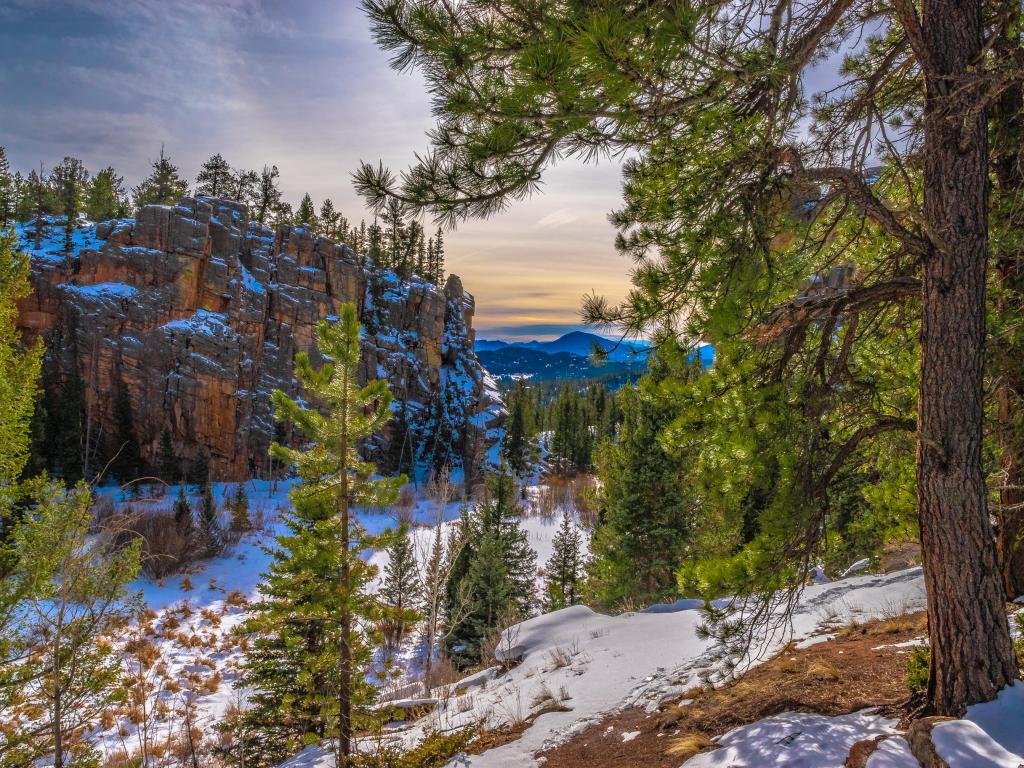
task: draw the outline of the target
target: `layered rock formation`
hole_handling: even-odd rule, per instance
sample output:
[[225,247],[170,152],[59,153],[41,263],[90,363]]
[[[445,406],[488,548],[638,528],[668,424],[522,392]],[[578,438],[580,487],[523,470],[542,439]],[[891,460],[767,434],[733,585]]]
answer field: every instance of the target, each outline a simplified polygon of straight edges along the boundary
[[[479,456],[493,438],[501,416],[500,402],[472,351],[473,298],[452,275],[443,290],[418,279],[402,282],[392,273],[366,268],[351,250],[300,228],[270,229],[251,220],[244,204],[203,197],[183,199],[177,206],[144,206],[134,219],[117,220],[79,229],[70,259],[61,252],[59,226],[40,251],[32,251],[33,294],[20,305],[20,325],[27,338],[42,336],[61,376],[48,384],[56,387],[76,370],[84,383],[90,432],[109,455],[117,430],[115,394],[125,392],[130,403],[133,428],[144,458],[156,463],[161,433],[169,428],[176,451],[186,463],[202,448],[209,450],[212,475],[231,481],[267,472],[267,447],[276,434],[269,395],[275,388],[298,395],[292,375],[295,353],[307,350],[316,361],[315,322],[336,315],[342,302],[355,302],[365,327],[361,378],[388,378],[401,418],[404,455],[414,455],[423,463],[449,453],[456,468],[470,455]],[[385,439],[367,448],[382,458],[396,453]]]

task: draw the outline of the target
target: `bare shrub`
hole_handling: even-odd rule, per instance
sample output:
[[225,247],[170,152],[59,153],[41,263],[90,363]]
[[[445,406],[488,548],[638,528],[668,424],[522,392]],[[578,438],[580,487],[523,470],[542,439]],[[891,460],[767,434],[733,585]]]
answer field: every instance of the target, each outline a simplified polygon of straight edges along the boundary
[[120,536],[126,539],[138,537],[142,540],[141,562],[144,573],[154,579],[160,579],[179,572],[196,560],[196,548],[191,536],[179,528],[170,509],[166,507],[153,507],[148,505],[144,508],[129,505],[115,511],[107,519],[117,526]]

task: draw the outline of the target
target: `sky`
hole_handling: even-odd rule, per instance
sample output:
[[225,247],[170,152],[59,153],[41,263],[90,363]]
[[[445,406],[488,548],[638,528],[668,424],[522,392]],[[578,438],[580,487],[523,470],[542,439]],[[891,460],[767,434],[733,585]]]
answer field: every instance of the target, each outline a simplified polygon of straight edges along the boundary
[[[284,197],[295,205],[306,191],[318,203],[327,196],[356,223],[365,214],[350,177],[362,159],[402,170],[427,146],[425,134],[432,124],[428,97],[417,73],[396,73],[372,41],[369,24],[354,0],[0,0],[0,138],[14,169],[49,168],[66,155],[78,157],[93,171],[111,164],[133,185],[143,178],[162,148],[191,181],[204,159],[219,151],[234,167],[279,166]],[[547,171],[541,192],[490,220],[465,223],[446,236],[447,271],[458,274],[477,301],[476,328],[482,338],[547,339],[581,327],[578,313],[582,296],[592,291],[618,301],[628,289],[630,262],[613,248],[614,230],[605,217],[620,201],[620,168],[612,161],[586,167],[572,160]]]

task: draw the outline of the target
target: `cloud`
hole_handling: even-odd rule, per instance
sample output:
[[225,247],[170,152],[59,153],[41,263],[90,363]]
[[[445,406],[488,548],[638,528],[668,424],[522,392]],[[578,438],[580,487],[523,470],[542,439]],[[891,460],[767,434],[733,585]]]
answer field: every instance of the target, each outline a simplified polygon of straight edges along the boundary
[[[426,146],[425,132],[432,126],[429,95],[419,74],[399,74],[389,67],[387,54],[377,49],[359,5],[351,0],[49,0],[0,0],[0,104],[4,105],[3,141],[15,168],[50,167],[67,154],[81,158],[91,169],[114,165],[134,186],[149,170],[162,145],[186,177],[193,180],[201,162],[217,151],[239,168],[278,164],[284,196],[295,203],[307,191],[318,202],[328,196],[356,224],[366,215],[349,176],[362,159],[402,169]],[[629,263],[613,249],[614,230],[605,217],[620,199],[620,171],[614,162],[591,168],[569,160],[545,173],[543,191],[487,221],[467,222],[446,237],[448,270],[457,273],[477,299],[477,326],[575,328],[581,295],[593,290],[617,300],[627,289]]]

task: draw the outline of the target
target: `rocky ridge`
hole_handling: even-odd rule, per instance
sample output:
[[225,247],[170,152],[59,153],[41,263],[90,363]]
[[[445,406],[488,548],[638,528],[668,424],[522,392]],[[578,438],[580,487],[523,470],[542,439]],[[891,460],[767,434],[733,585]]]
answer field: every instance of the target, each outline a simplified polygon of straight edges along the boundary
[[454,274],[442,289],[415,277],[403,282],[395,274],[365,264],[351,250],[298,226],[272,229],[251,220],[244,204],[214,198],[186,197],[174,206],[144,206],[134,218],[84,225],[75,232],[73,253],[63,254],[63,225],[53,226],[39,249],[32,250],[33,232],[22,229],[23,240],[32,257],[33,294],[20,303],[19,326],[28,340],[43,337],[51,367],[60,372],[47,383],[57,388],[77,371],[84,385],[87,417],[100,456],[117,450],[111,443],[119,428],[115,403],[120,392],[128,395],[133,429],[144,459],[156,464],[162,431],[170,429],[176,453],[187,463],[202,447],[209,451],[212,476],[225,481],[266,474],[268,445],[274,437],[289,439],[274,422],[269,393],[276,388],[298,396],[292,373],[295,354],[307,350],[316,362],[315,323],[336,315],[342,302],[355,302],[365,329],[360,379],[387,378],[402,420],[401,446],[389,445],[390,434],[367,448],[385,461],[397,448],[426,465],[442,456],[458,469],[466,459],[484,456],[497,437],[503,410],[495,389],[473,353],[473,298]]

